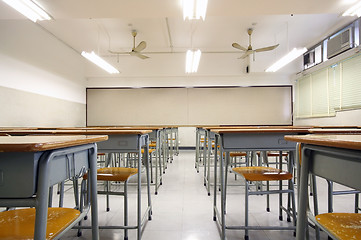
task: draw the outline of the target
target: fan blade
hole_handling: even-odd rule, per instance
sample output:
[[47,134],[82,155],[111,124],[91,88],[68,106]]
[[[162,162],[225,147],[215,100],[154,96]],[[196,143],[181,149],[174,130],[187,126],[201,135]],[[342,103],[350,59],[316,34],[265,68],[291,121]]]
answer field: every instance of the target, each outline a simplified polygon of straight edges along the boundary
[[233,43],[232,45],[233,47],[243,51],[247,51],[247,48],[245,48],[241,46],[237,43]]
[[142,42],[141,41],[135,49],[134,47],[134,51],[136,52],[139,52],[145,49],[146,47],[146,43],[147,42],[143,41]]
[[130,53],[131,56],[136,56],[142,59],[146,59],[150,57],[143,55],[138,52],[133,51],[131,52]]
[[250,50],[248,51],[247,51],[240,57],[237,59],[244,59],[254,52],[255,51]]
[[257,52],[269,51],[274,49],[278,47],[280,45],[278,44],[276,45],[267,47],[261,48],[254,50]]

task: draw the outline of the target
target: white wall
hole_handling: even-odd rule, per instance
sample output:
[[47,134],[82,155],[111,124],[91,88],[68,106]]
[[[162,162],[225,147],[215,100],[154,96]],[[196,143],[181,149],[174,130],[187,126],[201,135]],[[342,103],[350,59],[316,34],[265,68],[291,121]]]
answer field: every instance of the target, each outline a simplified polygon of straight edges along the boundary
[[[29,126],[30,122],[34,126],[71,126],[76,125],[85,126],[85,114],[86,98],[84,68],[84,60],[80,55],[40,27],[36,24],[28,20],[1,20],[0,23],[0,88],[0,97],[6,95],[9,99],[2,99],[2,104],[7,104],[6,108],[7,112],[2,112],[0,120],[0,126]],[[67,106],[68,112],[52,111],[48,111],[43,107],[45,102],[52,102],[54,109],[63,109],[63,106]],[[27,103],[15,101],[19,99],[10,99],[16,96],[24,96],[26,92],[31,94],[26,96]],[[52,114],[51,121],[47,121],[51,118],[41,118],[34,113],[40,108],[43,116]],[[9,89],[18,90],[10,95]],[[16,102],[17,106],[11,107]],[[65,119],[64,114],[69,114]],[[22,107],[26,108],[22,112]]]
[[195,147],[196,145],[196,128],[194,127],[179,127],[178,130],[179,146],[182,147]]
[[294,125],[303,126],[361,126],[361,109],[357,110],[353,110],[336,112],[336,116],[334,117],[313,118],[305,119],[295,119],[294,121]]
[[91,88],[100,87],[135,87],[133,88],[142,87],[193,87],[216,86],[263,86],[286,85],[290,85],[291,83],[289,75],[285,74],[269,73],[249,73],[251,74],[229,75],[200,75],[178,76],[159,76],[137,77],[139,76],[131,77],[128,76],[120,77],[87,77],[87,87]]

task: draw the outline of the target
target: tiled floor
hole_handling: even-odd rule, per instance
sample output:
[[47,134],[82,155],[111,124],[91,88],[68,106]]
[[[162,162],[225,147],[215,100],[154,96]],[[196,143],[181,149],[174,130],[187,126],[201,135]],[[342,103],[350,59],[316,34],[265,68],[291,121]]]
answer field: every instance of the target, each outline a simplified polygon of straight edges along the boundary
[[[153,213],[152,220],[148,222],[145,228],[142,239],[145,240],[217,240],[221,238],[216,224],[213,220],[213,213],[212,209],[213,199],[213,193],[209,197],[203,184],[203,173],[197,173],[194,167],[194,160],[195,156],[194,151],[188,150],[182,150],[179,155],[175,157],[173,163],[169,164],[160,189],[158,195],[154,195],[154,187],[151,188],[152,193]],[[271,213],[265,212],[265,196],[251,196],[250,203],[250,224],[285,225],[290,224],[285,221],[278,221],[278,196],[272,196],[271,201]],[[239,225],[243,223],[244,197],[242,187],[238,186],[232,186],[228,188],[227,197],[227,224],[232,225]],[[99,221],[100,225],[115,225],[122,222],[123,201],[121,197],[115,196],[111,197],[111,211],[106,213],[104,196],[98,196],[99,212]],[[295,239],[292,231],[250,231],[250,240],[262,240],[273,239],[282,240]],[[334,197],[335,201],[334,206],[335,211],[353,211],[353,196],[343,196]],[[100,230],[100,239],[104,240],[111,239],[123,239],[123,230],[107,230]],[[320,212],[325,212],[327,207],[325,195],[326,192],[324,180],[319,180],[318,185],[320,202]],[[77,238],[75,230],[70,230],[63,239],[91,239],[91,230],[83,230],[82,237]],[[227,240],[238,240],[243,239],[244,232],[240,230],[227,230]],[[136,188],[131,186],[129,192],[130,204],[130,212],[135,212],[136,208]],[[130,230],[129,239],[136,239],[136,230]],[[130,220],[130,224],[135,223],[135,218],[131,213]],[[72,199],[67,197],[66,204],[72,204]],[[314,239],[314,231],[310,229],[311,239]],[[142,196],[144,201],[146,196],[145,187]],[[229,182],[234,183],[234,177],[231,175]],[[321,232],[321,239],[327,239],[327,237]],[[71,190],[68,190],[67,195],[71,195]],[[85,224],[89,224],[90,220],[87,220]],[[241,183],[240,179],[236,183]],[[145,204],[142,205],[144,210]]]

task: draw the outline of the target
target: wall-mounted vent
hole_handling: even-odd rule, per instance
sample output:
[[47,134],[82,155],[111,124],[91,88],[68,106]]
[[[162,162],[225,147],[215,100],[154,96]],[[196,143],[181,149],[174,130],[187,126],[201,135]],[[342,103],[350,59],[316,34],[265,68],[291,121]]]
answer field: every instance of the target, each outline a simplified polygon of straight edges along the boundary
[[353,47],[353,41],[352,28],[350,27],[341,32],[327,41],[327,58],[329,59]]

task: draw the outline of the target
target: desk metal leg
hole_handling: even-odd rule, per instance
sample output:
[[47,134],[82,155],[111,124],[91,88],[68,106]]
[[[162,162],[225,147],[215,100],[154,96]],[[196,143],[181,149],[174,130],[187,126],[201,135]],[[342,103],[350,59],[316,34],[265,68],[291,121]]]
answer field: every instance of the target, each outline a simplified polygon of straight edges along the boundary
[[225,184],[224,173],[224,161],[223,152],[222,145],[223,147],[222,140],[221,138],[220,143],[220,180],[221,198],[221,239],[224,240],[225,240],[225,232],[226,228],[225,223],[225,193],[224,188]]
[[[137,229],[137,239],[140,240],[141,238],[141,198],[141,156],[142,156],[141,152],[141,148],[142,144],[141,137],[139,137],[138,140],[138,144],[139,148],[138,153],[138,173],[137,177],[138,182],[137,191]],[[144,153],[146,154],[146,150]]]
[[195,161],[195,167],[197,171],[198,174],[199,172],[199,156],[200,140],[200,135],[199,131],[201,130],[197,129],[196,136],[196,146]]
[[99,238],[98,218],[98,214],[97,193],[97,146],[95,143],[93,149],[89,149],[89,163],[90,169],[89,173],[90,175],[89,179],[90,183],[91,201],[91,210],[92,218],[91,216],[92,226],[92,239],[94,240],[98,240]]
[[308,227],[307,223],[308,221],[307,217],[308,195],[308,181],[309,163],[309,159],[308,152],[303,149],[302,150],[302,160],[300,177],[299,182],[300,183],[299,187],[299,200],[298,204],[299,204],[298,210],[299,208],[296,235],[296,240],[304,240],[305,238],[305,232],[307,227]]
[[207,131],[206,130],[204,137],[203,155],[203,167],[204,165],[203,174],[204,186],[207,187],[207,180],[206,171],[208,162],[207,153],[208,137]]
[[152,210],[150,191],[150,179],[149,168],[150,162],[149,145],[149,137],[148,135],[144,137],[146,138],[145,144],[146,143],[145,147],[145,151],[144,152],[146,153],[145,158],[146,175],[147,179],[147,187],[148,205],[149,209],[148,214],[148,220],[151,220]]
[[214,196],[213,213],[213,220],[216,221],[217,221],[217,214],[216,210],[217,204],[217,172],[218,154],[218,147],[217,149],[218,143],[218,134],[215,138],[215,148],[214,165]]
[[207,188],[208,196],[210,196],[210,176],[211,160],[211,155],[212,145],[212,141],[209,135],[210,135],[210,132],[208,132],[208,140],[207,157],[208,164],[207,169],[207,184],[208,184]]
[[38,240],[46,239],[47,216],[49,188],[48,184],[49,174],[48,168],[49,166],[49,162],[53,156],[51,153],[46,152],[42,156],[39,161],[39,165],[38,188],[37,195],[38,200],[36,204],[36,213],[35,222],[34,239]]

